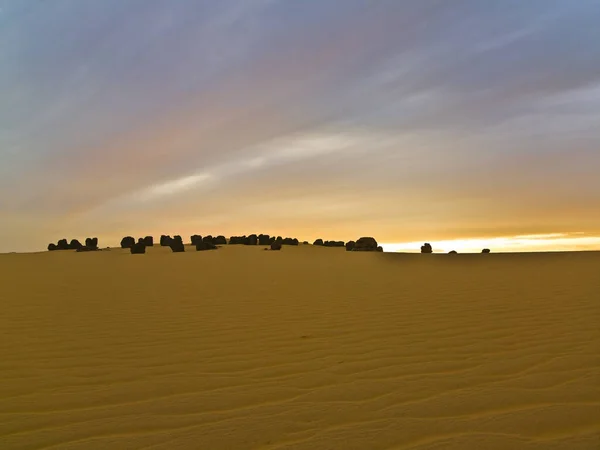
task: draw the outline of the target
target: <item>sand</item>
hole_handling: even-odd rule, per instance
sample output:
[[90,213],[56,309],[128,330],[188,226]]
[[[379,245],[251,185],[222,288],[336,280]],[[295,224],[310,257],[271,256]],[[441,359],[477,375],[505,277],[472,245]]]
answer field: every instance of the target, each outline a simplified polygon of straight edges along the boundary
[[157,246],[144,255],[132,255],[119,249],[94,253],[54,252],[0,255],[0,449],[361,449],[569,449],[600,449],[600,253],[455,255],[418,255],[347,253],[344,249],[303,246],[270,253],[254,247],[232,246],[215,251],[174,254]]

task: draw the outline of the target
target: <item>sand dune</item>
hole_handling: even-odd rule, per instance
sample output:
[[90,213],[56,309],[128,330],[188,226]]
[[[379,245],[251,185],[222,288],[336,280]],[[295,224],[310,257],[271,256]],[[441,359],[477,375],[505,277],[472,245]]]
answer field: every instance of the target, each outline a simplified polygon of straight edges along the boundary
[[0,255],[0,449],[361,449],[600,449],[600,253],[455,255],[410,255],[346,252],[342,249],[305,246],[287,247],[281,252],[266,252],[258,248],[234,246],[211,252],[172,253],[168,248],[152,247],[145,256],[118,249],[93,253],[62,252]]

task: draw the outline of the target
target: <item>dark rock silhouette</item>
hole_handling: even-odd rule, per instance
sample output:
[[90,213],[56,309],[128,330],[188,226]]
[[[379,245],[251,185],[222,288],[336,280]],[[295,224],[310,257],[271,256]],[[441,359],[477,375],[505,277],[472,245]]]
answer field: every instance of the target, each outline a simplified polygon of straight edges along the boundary
[[383,252],[383,250],[382,246],[378,246],[376,250],[378,252]]
[[68,239],[60,239],[57,244],[56,249],[59,250],[68,250],[69,248],[69,244],[67,240]]
[[299,245],[299,242],[297,238],[292,238],[286,237],[280,241],[282,245],[286,245],[297,246]]
[[54,251],[58,249],[57,245],[53,243],[50,243],[47,248],[49,252],[50,251]]
[[309,242],[307,241],[303,241],[303,245],[309,245]]
[[276,237],[274,236],[273,236],[269,238],[269,245],[275,242],[276,241]]
[[270,236],[266,234],[259,234],[258,237],[258,245],[265,246],[270,245]]
[[352,251],[354,249],[355,245],[355,241],[348,241],[345,245],[346,251]]
[[152,236],[147,236],[143,238],[143,241],[146,247],[151,247],[154,245],[154,241]]
[[278,251],[282,249],[282,243],[276,240],[270,246],[270,250]]
[[136,243],[134,238],[130,236],[127,236],[122,239],[120,244],[121,246],[121,248],[131,248]]
[[190,236],[190,241],[192,245],[195,245],[202,241],[202,236],[200,235],[195,235],[197,234]]
[[457,254],[457,251],[453,250],[448,253],[450,254]]
[[378,245],[376,240],[372,237],[360,237],[355,243],[354,247],[351,251],[378,251]]
[[244,245],[246,244],[248,239],[247,236],[243,235],[245,236],[231,236],[229,240],[229,244],[232,245]]
[[203,242],[198,242],[196,245],[196,251],[212,250],[216,250],[218,248],[213,242],[207,241],[201,241]]
[[258,238],[256,234],[252,234],[248,236],[246,240],[245,245],[257,245],[258,243]]
[[227,245],[227,241],[224,235],[219,235],[213,239],[213,244],[218,245]]
[[89,248],[90,249],[97,249],[98,247],[98,238],[96,237],[92,238],[86,238],[85,243],[85,247]]
[[204,243],[212,244],[214,243],[214,239],[212,235],[208,235],[204,237],[203,237],[201,241]]
[[130,253],[133,254],[145,254],[146,250],[145,238],[140,238],[137,243],[136,243],[130,247]]
[[316,239],[313,243],[313,245],[323,246],[324,244],[323,240],[321,239]]
[[169,246],[174,253],[179,252],[185,252],[185,247],[182,241],[177,240],[173,239]]
[[346,244],[342,241],[325,241],[323,244],[323,246],[328,247],[344,247],[345,245]]
[[486,248],[485,247],[482,251],[483,254],[488,254],[490,253],[490,249]]
[[433,252],[431,244],[427,243],[426,243],[422,246],[421,247],[421,253],[428,254],[434,253]]
[[161,235],[160,240],[160,246],[170,246],[171,243],[173,239],[170,235]]
[[74,250],[76,250],[80,249],[83,245],[76,239],[72,239],[70,243],[69,244],[69,249]]

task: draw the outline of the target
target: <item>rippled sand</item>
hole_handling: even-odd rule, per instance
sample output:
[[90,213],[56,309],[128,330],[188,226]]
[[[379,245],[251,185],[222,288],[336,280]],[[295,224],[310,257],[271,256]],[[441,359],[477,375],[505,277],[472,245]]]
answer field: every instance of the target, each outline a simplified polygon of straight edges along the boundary
[[250,247],[235,246],[209,252],[173,253],[157,246],[144,255],[131,255],[119,249],[94,253],[64,252],[0,255],[0,449],[361,449],[568,449],[600,449],[600,253],[492,255],[412,255],[347,253],[342,249],[302,246],[273,253]]

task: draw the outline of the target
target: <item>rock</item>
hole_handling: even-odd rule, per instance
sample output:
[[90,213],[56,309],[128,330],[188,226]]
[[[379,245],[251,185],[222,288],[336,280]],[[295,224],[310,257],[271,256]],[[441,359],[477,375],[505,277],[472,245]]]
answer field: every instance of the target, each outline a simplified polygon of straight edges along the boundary
[[303,245],[309,245],[309,242],[307,241],[303,241]]
[[160,240],[160,246],[170,246],[172,239],[170,235],[161,235]]
[[53,243],[50,243],[47,248],[49,252],[50,251],[54,251],[58,249],[57,245]]
[[143,241],[146,247],[153,247],[154,245],[153,237],[151,236],[147,236],[143,238]]
[[92,238],[86,238],[85,243],[85,247],[86,247],[90,249],[98,249],[98,238],[96,237]]
[[280,241],[282,245],[285,245],[298,246],[299,242],[298,240],[299,239],[286,237],[287,238],[283,239]]
[[421,247],[421,253],[428,254],[434,253],[433,252],[431,244],[427,243],[426,243],[422,246]]
[[265,246],[271,245],[270,244],[270,236],[265,234],[259,234],[258,237],[258,245]]
[[145,254],[146,250],[145,239],[140,238],[137,243],[136,243],[130,247],[130,253],[133,254]]
[[324,243],[322,239],[318,239],[313,242],[313,245],[323,246]]
[[378,245],[376,240],[372,237],[360,237],[355,243],[354,247],[351,251],[378,251]]
[[216,250],[218,248],[214,243],[207,241],[201,241],[203,242],[198,242],[196,245],[196,251],[212,250]]
[[248,236],[246,240],[245,245],[257,245],[258,243],[258,238],[256,234],[252,234]]
[[185,247],[181,238],[180,236],[178,240],[176,235],[169,245],[173,253],[180,252],[185,252]]
[[355,245],[355,241],[348,241],[345,245],[346,251],[352,251],[354,249]]
[[488,254],[490,253],[490,249],[486,248],[485,247],[482,251],[483,254]]
[[346,244],[342,241],[325,241],[323,244],[323,246],[328,247],[344,247],[345,245]]
[[383,250],[382,246],[378,246],[376,250],[378,252],[383,252]]
[[453,250],[448,253],[450,254],[457,254],[457,251]]
[[80,249],[83,245],[76,239],[72,239],[70,243],[69,244],[69,249],[74,250],[76,250]]
[[220,235],[213,239],[213,244],[218,245],[227,245],[227,241],[225,237],[226,236]]
[[131,248],[136,243],[134,238],[130,236],[125,236],[121,241],[121,248]]
[[202,236],[200,235],[195,234],[190,237],[190,241],[192,245],[196,245],[200,242],[202,242]]
[[282,243],[276,240],[270,246],[270,250],[278,251],[282,249]]
[[60,239],[57,244],[56,248],[58,249],[56,250],[68,250],[69,248],[69,244],[67,240],[68,239]]

